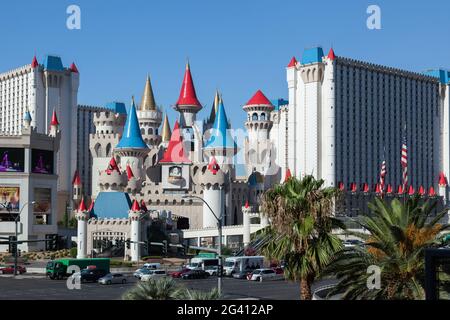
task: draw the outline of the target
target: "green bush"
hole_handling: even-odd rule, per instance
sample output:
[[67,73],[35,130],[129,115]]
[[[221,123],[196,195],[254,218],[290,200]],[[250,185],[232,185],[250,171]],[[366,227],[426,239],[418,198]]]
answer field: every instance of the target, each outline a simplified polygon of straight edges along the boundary
[[78,248],[74,247],[70,249],[69,253],[70,257],[75,258],[76,258],[77,254],[77,249]]

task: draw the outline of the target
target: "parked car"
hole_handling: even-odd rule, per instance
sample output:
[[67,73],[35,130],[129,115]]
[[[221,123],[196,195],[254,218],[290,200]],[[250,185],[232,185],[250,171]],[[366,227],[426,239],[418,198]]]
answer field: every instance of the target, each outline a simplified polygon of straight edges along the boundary
[[284,269],[281,267],[275,267],[273,268],[272,268],[275,272],[277,274],[284,274]]
[[233,273],[233,278],[240,279],[248,279],[248,276],[251,275],[252,271],[251,270],[247,270],[245,271],[237,272]]
[[133,276],[139,279],[144,275],[149,274],[153,271],[152,270],[147,268],[139,268],[141,269],[137,269],[133,274]]
[[205,271],[211,276],[216,276],[218,273],[218,266],[216,265],[211,265],[209,266],[205,266],[204,271]]
[[167,276],[167,274],[165,270],[149,270],[149,273],[141,276],[140,280],[145,282],[148,281],[153,278],[158,278]]
[[356,239],[353,239],[349,240],[344,240],[343,243],[344,247],[353,247],[357,245],[361,245],[365,243],[364,242]]
[[188,272],[192,270],[187,268],[183,268],[181,269],[170,273],[170,276],[174,278],[181,278],[183,274]]
[[[14,265],[9,265],[5,266],[0,266],[0,274],[13,274],[14,272]],[[18,265],[17,268],[17,273],[20,274],[26,273],[26,268]]]
[[143,268],[151,269],[156,270],[161,268],[161,264],[159,263],[145,263],[143,266]]
[[126,277],[122,274],[118,273],[110,273],[101,278],[97,281],[101,284],[111,285],[112,284],[125,284],[127,281]]
[[109,273],[104,270],[100,269],[83,269],[79,273],[75,273],[71,276],[74,277],[79,277],[81,283],[82,282],[96,282],[101,278],[107,275]]
[[209,277],[209,273],[203,270],[190,270],[189,272],[185,273],[182,275],[182,279],[204,279]]
[[257,269],[253,271],[249,279],[249,280],[254,281],[260,281],[260,282],[268,280],[279,280],[283,278],[283,276],[279,274],[278,274],[272,269],[266,268],[268,269]]

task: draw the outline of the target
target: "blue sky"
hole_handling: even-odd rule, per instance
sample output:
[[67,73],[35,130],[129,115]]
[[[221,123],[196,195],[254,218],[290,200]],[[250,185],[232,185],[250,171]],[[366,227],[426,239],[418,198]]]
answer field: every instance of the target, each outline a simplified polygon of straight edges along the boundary
[[[40,62],[45,54],[56,54],[61,56],[65,65],[75,61],[81,73],[79,100],[80,104],[101,105],[113,100],[129,102],[132,94],[140,99],[148,72],[151,76],[157,102],[168,110],[173,123],[175,112],[170,108],[178,97],[187,57],[190,61],[198,97],[206,107],[198,116],[202,118],[208,115],[216,87],[222,92],[227,112],[234,128],[241,127],[246,116],[241,107],[258,88],[270,98],[287,97],[285,67],[294,54],[299,59],[305,47],[322,45],[326,53],[333,44],[336,54],[381,64],[417,71],[439,67],[450,69],[450,51],[448,15],[450,2],[445,0],[425,1],[346,1],[325,0],[317,1],[273,1],[259,0],[233,1],[196,0],[174,1],[97,1],[63,0],[27,1],[16,0],[0,3],[0,71],[5,71],[30,62],[35,51]],[[381,7],[382,30],[370,30],[366,28],[367,6],[375,3]],[[66,25],[66,7],[75,3],[81,7],[81,30],[67,30]]]

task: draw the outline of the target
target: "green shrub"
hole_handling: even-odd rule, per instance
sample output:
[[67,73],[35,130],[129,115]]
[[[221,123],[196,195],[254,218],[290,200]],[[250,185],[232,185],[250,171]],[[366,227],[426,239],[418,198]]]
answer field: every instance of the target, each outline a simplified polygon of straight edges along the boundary
[[78,248],[74,247],[70,249],[69,252],[70,257],[75,258],[76,258],[77,254],[77,249]]

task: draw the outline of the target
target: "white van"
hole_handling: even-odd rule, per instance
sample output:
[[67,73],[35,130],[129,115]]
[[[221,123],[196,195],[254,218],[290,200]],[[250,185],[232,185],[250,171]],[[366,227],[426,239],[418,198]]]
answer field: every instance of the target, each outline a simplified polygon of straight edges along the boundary
[[143,268],[154,270],[159,269],[161,268],[161,264],[159,263],[145,263],[143,266]]
[[198,257],[194,257],[186,267],[189,269],[194,270],[205,270],[205,267],[218,266],[219,262],[218,258]]
[[264,264],[264,256],[242,256],[238,257],[232,257],[226,258],[224,265],[224,274],[227,276],[231,276],[235,273],[240,273],[254,271],[252,270],[263,268]]

